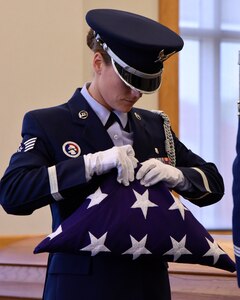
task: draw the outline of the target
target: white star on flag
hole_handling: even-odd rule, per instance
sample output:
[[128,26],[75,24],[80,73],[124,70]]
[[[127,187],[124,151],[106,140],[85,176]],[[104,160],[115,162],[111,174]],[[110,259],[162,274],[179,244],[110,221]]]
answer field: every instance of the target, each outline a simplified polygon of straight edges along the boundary
[[131,207],[132,208],[139,208],[141,209],[143,214],[146,220],[147,212],[149,207],[155,207],[159,206],[155,204],[149,200],[149,193],[147,189],[142,195],[140,194],[134,190],[133,191],[137,200]]
[[214,261],[213,264],[217,264],[216,263],[218,260],[220,255],[224,254],[226,253],[222,250],[221,249],[218,245],[216,241],[212,242],[206,238],[207,241],[210,247],[210,249],[202,256],[212,256],[214,257]]
[[101,203],[108,195],[109,194],[103,193],[102,192],[100,186],[95,192],[86,198],[91,200],[87,208],[89,208],[95,205],[97,205]]
[[186,254],[193,254],[185,247],[186,241],[186,235],[185,235],[180,242],[176,241],[175,239],[170,236],[172,242],[173,248],[168,251],[162,255],[173,255],[174,257],[174,261],[176,261],[181,255]]
[[79,250],[85,251],[83,250],[90,251],[91,251],[91,255],[94,256],[98,253],[101,252],[111,252],[104,244],[106,239],[107,233],[107,232],[104,234],[98,239],[92,234],[89,231],[89,234],[91,242],[89,245]]
[[178,209],[184,221],[185,217],[185,210],[189,210],[181,203],[181,201],[171,193],[172,196],[174,200],[174,202],[170,208],[169,209],[169,210],[173,210]]
[[49,239],[51,240],[57,236],[61,233],[62,233],[62,226],[60,225],[55,231],[47,236],[47,237],[51,238]]
[[130,248],[122,254],[132,254],[133,256],[133,260],[137,258],[142,254],[151,254],[151,252],[145,247],[147,236],[146,234],[140,241],[138,241],[133,237],[130,235],[132,246],[131,248]]

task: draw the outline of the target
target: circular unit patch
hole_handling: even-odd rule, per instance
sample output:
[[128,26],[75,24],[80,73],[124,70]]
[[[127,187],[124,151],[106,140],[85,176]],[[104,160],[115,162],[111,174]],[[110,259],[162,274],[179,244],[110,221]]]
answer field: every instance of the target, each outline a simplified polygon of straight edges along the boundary
[[79,145],[74,142],[70,141],[68,141],[64,143],[62,147],[63,151],[67,156],[72,158],[76,158],[80,155],[81,151],[80,147],[79,146]]

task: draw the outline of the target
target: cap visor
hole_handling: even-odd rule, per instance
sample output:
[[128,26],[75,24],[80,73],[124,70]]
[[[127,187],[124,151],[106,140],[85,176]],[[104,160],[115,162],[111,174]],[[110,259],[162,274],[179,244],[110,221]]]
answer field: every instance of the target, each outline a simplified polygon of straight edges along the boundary
[[124,82],[126,84],[132,88],[136,89],[142,93],[146,93],[146,94],[150,93],[154,93],[156,91],[160,88],[161,80],[161,74],[156,77],[152,78],[143,78],[129,72],[122,67],[113,60],[112,59],[113,66],[115,70],[118,75]]

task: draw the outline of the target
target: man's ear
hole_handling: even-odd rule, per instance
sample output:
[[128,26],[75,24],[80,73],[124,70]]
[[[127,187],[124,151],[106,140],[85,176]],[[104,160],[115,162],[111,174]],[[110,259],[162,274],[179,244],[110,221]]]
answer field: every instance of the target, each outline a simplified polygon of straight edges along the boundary
[[93,67],[96,73],[99,74],[101,73],[102,67],[104,63],[104,62],[103,58],[100,52],[96,52],[94,55],[93,60]]

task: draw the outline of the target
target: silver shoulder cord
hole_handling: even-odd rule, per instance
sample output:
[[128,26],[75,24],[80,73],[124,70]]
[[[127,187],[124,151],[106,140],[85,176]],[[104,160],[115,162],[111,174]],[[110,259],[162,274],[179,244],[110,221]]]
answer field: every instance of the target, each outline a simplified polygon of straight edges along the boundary
[[176,165],[176,158],[174,142],[172,133],[171,128],[171,126],[169,118],[163,111],[157,110],[150,110],[154,113],[155,113],[159,114],[162,117],[164,121],[163,125],[166,139],[165,142],[165,150],[169,159],[171,165],[175,167]]

